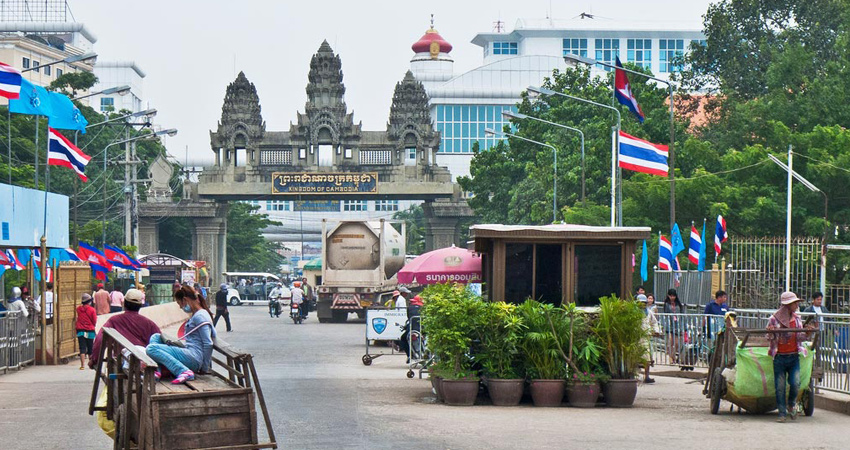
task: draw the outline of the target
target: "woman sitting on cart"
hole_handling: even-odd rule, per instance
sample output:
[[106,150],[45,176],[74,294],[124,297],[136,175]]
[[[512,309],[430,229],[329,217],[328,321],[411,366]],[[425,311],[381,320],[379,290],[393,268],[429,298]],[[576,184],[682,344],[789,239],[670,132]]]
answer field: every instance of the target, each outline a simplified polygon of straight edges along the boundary
[[[788,415],[793,421],[797,415],[795,405],[800,385],[800,355],[806,356],[808,352],[804,344],[805,335],[794,332],[784,332],[780,333],[768,333],[769,346],[769,355],[774,358],[773,365],[774,378],[777,406],[779,415],[778,422],[785,422]],[[800,299],[792,292],[784,292],[780,298],[780,309],[770,317],[767,328],[771,330],[784,329],[799,329],[803,328],[801,317],[797,312]],[[789,387],[786,401],[786,382]]]
[[210,371],[213,346],[213,340],[216,335],[208,305],[204,297],[188,286],[183,286],[174,293],[175,300],[184,311],[192,315],[185,325],[185,334],[181,339],[186,343],[182,346],[170,345],[164,341],[160,334],[154,334],[151,338],[146,350],[148,355],[156,362],[163,365],[176,377],[171,383],[176,384],[181,384],[195,379],[195,372],[203,373]]

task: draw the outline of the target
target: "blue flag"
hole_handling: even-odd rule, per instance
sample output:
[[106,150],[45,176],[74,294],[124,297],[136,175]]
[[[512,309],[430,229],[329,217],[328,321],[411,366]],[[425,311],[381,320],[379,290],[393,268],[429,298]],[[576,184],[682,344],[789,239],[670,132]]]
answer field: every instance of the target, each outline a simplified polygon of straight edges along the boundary
[[706,238],[705,223],[704,221],[702,232],[702,236],[701,243],[699,251],[699,256],[698,271],[705,271],[706,249]]
[[9,100],[9,107],[11,112],[15,113],[32,115],[51,116],[52,114],[51,99],[49,93],[43,87],[34,85],[25,79],[22,79],[21,89],[18,99]]
[[644,283],[648,280],[648,256],[646,240],[643,241],[643,246],[641,260],[641,278]]
[[672,253],[674,258],[685,248],[678,224],[674,224],[673,228],[671,232],[671,239]]
[[49,117],[49,126],[55,129],[72,130],[80,131],[85,134],[88,123],[81,112],[68,97],[60,93],[54,92],[48,92],[52,109],[52,113]]

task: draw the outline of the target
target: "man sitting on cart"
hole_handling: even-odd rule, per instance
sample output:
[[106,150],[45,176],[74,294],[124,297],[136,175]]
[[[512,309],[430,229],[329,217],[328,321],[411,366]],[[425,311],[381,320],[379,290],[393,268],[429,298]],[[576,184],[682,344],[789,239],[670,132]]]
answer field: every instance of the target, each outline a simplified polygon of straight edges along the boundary
[[94,368],[95,364],[100,356],[100,349],[102,344],[103,334],[103,328],[113,328],[130,341],[134,345],[143,347],[147,345],[152,335],[161,333],[160,328],[152,321],[138,313],[142,306],[142,292],[136,289],[129,289],[124,297],[124,312],[113,316],[108,319],[96,336],[93,347],[91,356],[88,362],[89,368]]
[[[795,404],[800,386],[800,355],[806,356],[808,352],[804,344],[805,336],[795,332],[784,332],[780,333],[768,333],[768,338],[770,345],[768,354],[774,358],[773,365],[776,398],[779,415],[777,422],[784,423],[788,415],[794,421],[797,415]],[[803,328],[802,320],[797,311],[800,300],[793,292],[784,292],[780,298],[780,309],[769,318],[768,330],[799,329]],[[786,382],[789,387],[786,398]]]

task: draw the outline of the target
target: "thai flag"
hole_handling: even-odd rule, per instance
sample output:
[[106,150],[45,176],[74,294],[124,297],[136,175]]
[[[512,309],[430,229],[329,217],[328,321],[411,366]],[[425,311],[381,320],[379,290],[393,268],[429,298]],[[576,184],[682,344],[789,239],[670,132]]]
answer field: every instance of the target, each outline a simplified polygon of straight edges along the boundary
[[57,131],[53,128],[49,128],[48,164],[66,167],[75,171],[80,178],[85,182],[88,180],[84,172],[86,166],[91,158],[83,152]]
[[104,245],[104,253],[109,262],[115,266],[130,270],[138,270],[138,267],[133,262],[134,260],[121,249],[110,245]]
[[25,270],[25,266],[21,263],[17,256],[15,251],[11,249],[7,249],[4,253],[4,265],[9,269],[13,269],[17,271]]
[[637,118],[640,123],[644,123],[645,117],[636,99],[631,90],[626,72],[622,68],[622,64],[617,56],[616,61],[617,70],[615,68],[615,96],[619,103],[626,105],[629,109]]
[[658,268],[662,270],[672,270],[672,265],[671,261],[675,261],[673,257],[672,249],[672,245],[668,239],[662,235],[660,235],[659,244],[659,251]]
[[17,69],[4,63],[0,63],[0,97],[4,97],[8,99],[18,99],[20,95],[20,91],[22,82],[22,75]]
[[690,236],[688,256],[689,261],[695,265],[699,265],[700,255],[700,249],[702,240],[697,229],[692,225]]
[[714,244],[716,253],[718,256],[721,252],[722,248],[721,243],[727,241],[728,237],[725,219],[720,215],[718,215],[715,233],[715,237]]
[[64,250],[68,255],[69,259],[72,261],[81,261],[81,259],[77,253],[72,248],[68,248]]
[[619,167],[634,171],[667,177],[669,168],[668,163],[668,146],[659,144],[654,144],[648,141],[637,138],[620,131],[619,134],[619,146],[618,159]]
[[[41,254],[39,249],[33,249],[33,258],[34,262],[36,269],[35,267],[36,278],[40,279],[39,269],[41,266]],[[46,282],[53,282],[52,275],[53,275],[51,266],[48,264],[46,268]]]

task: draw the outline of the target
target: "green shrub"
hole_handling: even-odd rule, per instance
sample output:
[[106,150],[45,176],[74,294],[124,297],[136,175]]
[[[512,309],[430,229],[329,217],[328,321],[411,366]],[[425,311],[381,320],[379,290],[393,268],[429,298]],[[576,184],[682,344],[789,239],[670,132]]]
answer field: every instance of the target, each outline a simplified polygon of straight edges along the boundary
[[520,341],[524,335],[525,327],[516,305],[500,302],[486,303],[482,311],[481,325],[478,329],[478,338],[479,344],[476,349],[475,359],[480,365],[485,375],[493,379],[514,379],[523,377],[519,347]]
[[439,284],[427,287],[421,294],[424,304],[421,310],[423,332],[427,338],[427,344],[430,351],[435,354],[439,362],[434,373],[447,379],[461,379],[478,375],[473,367],[473,340],[478,337],[479,329],[482,325],[483,312],[487,305],[477,296],[473,294],[462,285],[454,284]]
[[520,348],[523,354],[523,360],[527,376],[531,379],[566,379],[566,358],[565,353],[569,343],[569,320],[564,310],[549,304],[545,304],[529,299],[517,307],[526,330],[520,341]]
[[603,349],[604,360],[611,378],[616,379],[632,379],[645,361],[646,351],[642,343],[643,338],[648,338],[648,331],[642,326],[644,315],[640,308],[635,301],[627,301],[621,300],[614,296],[601,298],[599,315],[594,325],[593,329]]

